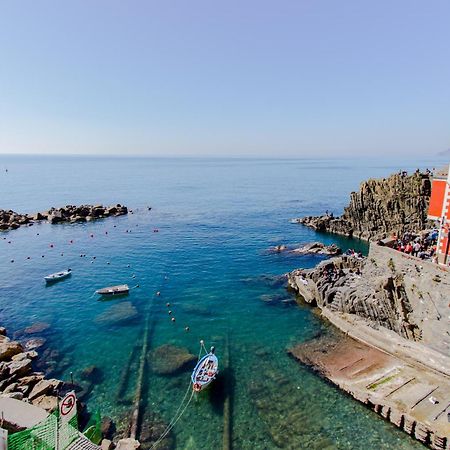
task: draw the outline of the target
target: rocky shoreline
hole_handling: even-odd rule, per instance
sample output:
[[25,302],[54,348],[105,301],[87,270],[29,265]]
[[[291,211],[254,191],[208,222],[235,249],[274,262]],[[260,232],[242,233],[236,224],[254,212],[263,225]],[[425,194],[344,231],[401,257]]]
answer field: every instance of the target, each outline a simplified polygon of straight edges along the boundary
[[59,208],[52,207],[48,211],[36,213],[32,215],[26,214],[21,214],[11,210],[0,210],[0,231],[14,230],[22,226],[30,226],[37,222],[47,221],[51,224],[85,222],[110,217],[114,217],[128,214],[128,207],[118,204],[113,206],[93,205],[81,205],[79,206],[69,205]]
[[[39,407],[50,413],[56,409],[58,404],[57,394],[64,386],[64,382],[54,378],[46,378],[43,372],[38,372],[33,370],[33,362],[38,356],[37,350],[28,348],[33,348],[33,338],[24,344],[16,340],[12,340],[6,336],[6,328],[0,327],[0,397],[10,398],[26,402]],[[10,423],[4,424],[12,431],[21,431],[19,424]],[[26,345],[29,341],[30,345]]]
[[340,217],[335,217],[331,212],[320,216],[309,216],[292,220],[292,222],[302,224],[321,232],[327,232],[368,240],[376,240],[385,238],[393,234],[399,235],[414,230],[423,230],[428,226],[427,213],[428,205],[431,192],[431,173],[417,171],[410,175],[405,172],[398,173],[383,179],[371,179],[362,183],[359,191],[350,193],[350,202]]

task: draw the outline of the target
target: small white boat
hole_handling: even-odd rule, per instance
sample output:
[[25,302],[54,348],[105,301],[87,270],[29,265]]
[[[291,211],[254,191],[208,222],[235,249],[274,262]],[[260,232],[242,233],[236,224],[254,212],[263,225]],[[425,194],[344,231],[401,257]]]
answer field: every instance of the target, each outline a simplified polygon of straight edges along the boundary
[[193,385],[193,389],[195,392],[199,392],[206,388],[216,377],[218,373],[218,357],[214,354],[215,348],[212,346],[210,352],[204,356],[199,360],[192,373],[191,378]]
[[64,279],[71,275],[71,269],[67,269],[67,270],[51,274],[44,277],[45,281],[48,283],[50,283]]
[[129,286],[126,284],[122,285],[120,285],[107,287],[97,290],[96,293],[103,296],[109,296],[124,295],[129,293]]

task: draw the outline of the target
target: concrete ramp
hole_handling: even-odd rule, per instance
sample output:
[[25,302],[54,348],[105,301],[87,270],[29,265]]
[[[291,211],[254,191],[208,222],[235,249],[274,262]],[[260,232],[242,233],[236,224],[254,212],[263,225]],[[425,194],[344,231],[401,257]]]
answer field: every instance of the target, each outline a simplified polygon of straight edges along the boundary
[[49,414],[43,409],[25,402],[10,398],[0,397],[0,417],[3,416],[4,422],[4,428],[10,429],[15,431],[19,431],[28,428],[33,427],[47,418]]

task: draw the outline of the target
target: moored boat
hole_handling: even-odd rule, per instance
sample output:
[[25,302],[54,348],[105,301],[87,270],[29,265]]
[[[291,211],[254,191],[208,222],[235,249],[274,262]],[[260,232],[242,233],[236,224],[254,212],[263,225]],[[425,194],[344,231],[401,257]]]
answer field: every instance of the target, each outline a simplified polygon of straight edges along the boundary
[[124,285],[119,285],[107,287],[97,290],[96,293],[103,296],[110,296],[125,295],[129,293],[129,286],[126,284],[122,284]]
[[193,385],[193,389],[195,392],[199,392],[206,388],[216,377],[218,373],[218,357],[214,354],[215,348],[212,346],[210,352],[204,356],[199,360],[192,373],[191,378]]
[[58,281],[66,278],[71,275],[71,270],[69,267],[69,269],[48,275],[44,277],[44,280],[47,282],[45,283],[50,283]]

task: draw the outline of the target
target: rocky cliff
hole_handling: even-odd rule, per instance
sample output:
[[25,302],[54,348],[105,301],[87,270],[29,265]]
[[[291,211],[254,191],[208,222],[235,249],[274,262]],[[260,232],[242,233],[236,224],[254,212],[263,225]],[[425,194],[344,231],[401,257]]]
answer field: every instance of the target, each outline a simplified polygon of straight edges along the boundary
[[383,179],[370,179],[361,184],[359,192],[351,192],[349,205],[345,208],[342,216],[336,218],[330,215],[315,217],[304,217],[296,221],[320,231],[326,231],[348,236],[352,236],[367,240],[380,239],[392,234],[402,234],[406,231],[419,231],[425,229],[427,225],[427,213],[429,198],[431,194],[431,175],[417,171],[410,176],[404,172],[392,175]]
[[408,340],[418,342],[433,350],[445,355],[450,355],[450,319],[448,315],[448,294],[450,290],[450,271],[431,263],[422,261],[391,249],[372,243],[368,258],[360,259],[348,255],[321,262],[315,269],[297,270],[290,273],[288,278],[290,287],[299,293],[304,300],[332,313],[351,315],[364,319],[368,325],[375,329],[385,328]]

